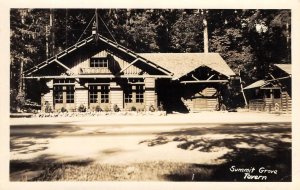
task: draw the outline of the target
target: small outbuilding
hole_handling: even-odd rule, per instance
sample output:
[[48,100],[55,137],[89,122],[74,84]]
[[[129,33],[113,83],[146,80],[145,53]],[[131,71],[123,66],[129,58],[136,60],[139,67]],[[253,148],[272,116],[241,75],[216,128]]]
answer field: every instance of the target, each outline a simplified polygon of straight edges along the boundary
[[249,101],[249,110],[267,111],[271,112],[274,111],[291,112],[292,108],[292,98],[291,81],[292,75],[291,68],[291,64],[274,64],[271,71],[268,76],[265,80],[260,80],[253,83],[243,89],[249,91],[256,97],[250,100]]

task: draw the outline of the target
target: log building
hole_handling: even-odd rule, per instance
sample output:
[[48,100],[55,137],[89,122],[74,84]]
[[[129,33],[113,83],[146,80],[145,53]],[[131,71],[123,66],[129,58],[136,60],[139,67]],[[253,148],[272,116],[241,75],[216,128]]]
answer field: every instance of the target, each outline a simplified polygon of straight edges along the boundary
[[23,73],[23,77],[27,80],[37,80],[42,87],[41,94],[41,110],[46,111],[50,106],[52,110],[59,111],[63,108],[69,111],[77,111],[81,105],[92,111],[101,108],[101,110],[112,110],[115,105],[122,110],[131,110],[134,108],[141,111],[153,108],[157,110],[159,106],[163,106],[166,111],[191,111],[214,110],[219,103],[218,97],[220,93],[220,89],[228,84],[231,77],[235,76],[235,74],[218,53],[136,53],[125,47],[104,37],[97,33],[93,33],[91,36],[62,51],[43,62],[27,70]]
[[277,111],[288,112],[289,114],[292,110],[292,102],[291,79],[292,75],[291,68],[291,64],[274,64],[272,71],[268,75],[268,77],[264,80],[260,80],[255,82],[243,89],[251,92],[250,93],[254,94],[254,99],[249,100],[249,110],[266,111],[270,111],[268,112]]

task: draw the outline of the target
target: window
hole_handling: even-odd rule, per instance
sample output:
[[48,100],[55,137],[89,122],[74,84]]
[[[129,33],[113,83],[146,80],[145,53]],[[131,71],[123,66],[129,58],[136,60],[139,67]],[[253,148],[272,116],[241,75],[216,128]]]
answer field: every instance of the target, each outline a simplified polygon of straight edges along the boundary
[[101,91],[101,103],[109,103],[109,85],[102,85],[101,88],[100,93]]
[[76,81],[73,79],[54,79],[54,84],[64,84],[69,83],[73,83]]
[[74,85],[57,85],[59,86],[54,86],[54,103],[74,103],[74,94],[75,90],[74,89]]
[[90,85],[89,88],[89,102],[92,103],[98,103],[98,90],[96,85]]
[[125,93],[125,97],[124,100],[125,98],[125,103],[131,103],[132,101],[132,86],[129,85],[125,90],[124,93]]
[[271,93],[269,89],[265,90],[265,98],[271,98]]
[[73,79],[54,79],[54,99],[54,103],[74,103],[74,91],[75,93],[74,84],[75,80]]
[[75,89],[74,91],[74,86],[68,85],[70,86],[66,86],[66,103],[74,103],[74,93]]
[[63,86],[54,86],[54,102],[57,103],[63,103]]
[[144,86],[142,85],[136,85],[136,102],[139,103],[143,103],[144,101]]
[[98,67],[107,68],[108,66],[108,59],[106,58],[91,58],[90,63],[90,67]]
[[[110,91],[108,83],[106,86],[106,84],[104,85],[90,85],[89,88],[89,102],[92,103],[99,103],[97,102],[104,103],[109,103],[109,91]],[[100,101],[99,99],[100,97]]]
[[276,89],[272,90],[274,91],[274,98],[276,99],[280,99],[281,98],[281,94],[280,89]]
[[128,85],[127,89],[125,89],[124,96],[125,103],[143,103],[144,101],[144,85],[142,84],[130,84],[132,85]]

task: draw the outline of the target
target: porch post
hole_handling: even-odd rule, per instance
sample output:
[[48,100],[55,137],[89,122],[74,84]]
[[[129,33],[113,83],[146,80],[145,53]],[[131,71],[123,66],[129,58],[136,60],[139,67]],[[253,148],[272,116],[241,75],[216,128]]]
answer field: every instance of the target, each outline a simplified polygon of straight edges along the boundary
[[144,83],[145,81],[145,99],[146,111],[149,111],[149,108],[151,105],[154,106],[155,109],[157,109],[157,95],[155,89],[155,78],[145,78]]
[[119,84],[115,81],[111,81],[110,84],[110,97],[111,109],[113,112],[113,106],[116,105],[122,110],[123,108],[123,91],[120,85],[121,84]]
[[74,98],[75,108],[77,112],[80,105],[84,105],[88,110],[89,106],[88,103],[89,99],[88,94],[88,87],[80,84],[79,81],[81,79],[76,78],[75,81],[75,87]]

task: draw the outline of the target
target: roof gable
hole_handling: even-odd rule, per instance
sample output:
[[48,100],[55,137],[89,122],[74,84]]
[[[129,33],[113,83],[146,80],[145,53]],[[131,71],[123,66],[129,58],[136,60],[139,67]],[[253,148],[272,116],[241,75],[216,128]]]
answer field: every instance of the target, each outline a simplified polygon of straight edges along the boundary
[[158,64],[163,67],[174,73],[174,79],[178,79],[187,74],[202,66],[205,66],[210,68],[228,77],[235,75],[235,74],[226,63],[218,53],[141,53],[139,55]]
[[72,52],[73,53],[77,51],[81,48],[85,47],[89,45],[92,45],[92,43],[105,45],[105,49],[106,48],[110,51],[117,51],[122,53],[126,58],[128,62],[136,62],[136,66],[138,67],[138,64],[143,64],[152,69],[159,70],[162,74],[167,75],[171,75],[171,72],[157,64],[150,61],[140,56],[136,53],[131,50],[112,41],[98,34],[96,35],[98,36],[91,36],[60,52],[54,56],[39,64],[23,72],[26,76],[30,75],[43,68],[50,64],[59,62],[58,61],[58,59],[62,59],[64,58]]

